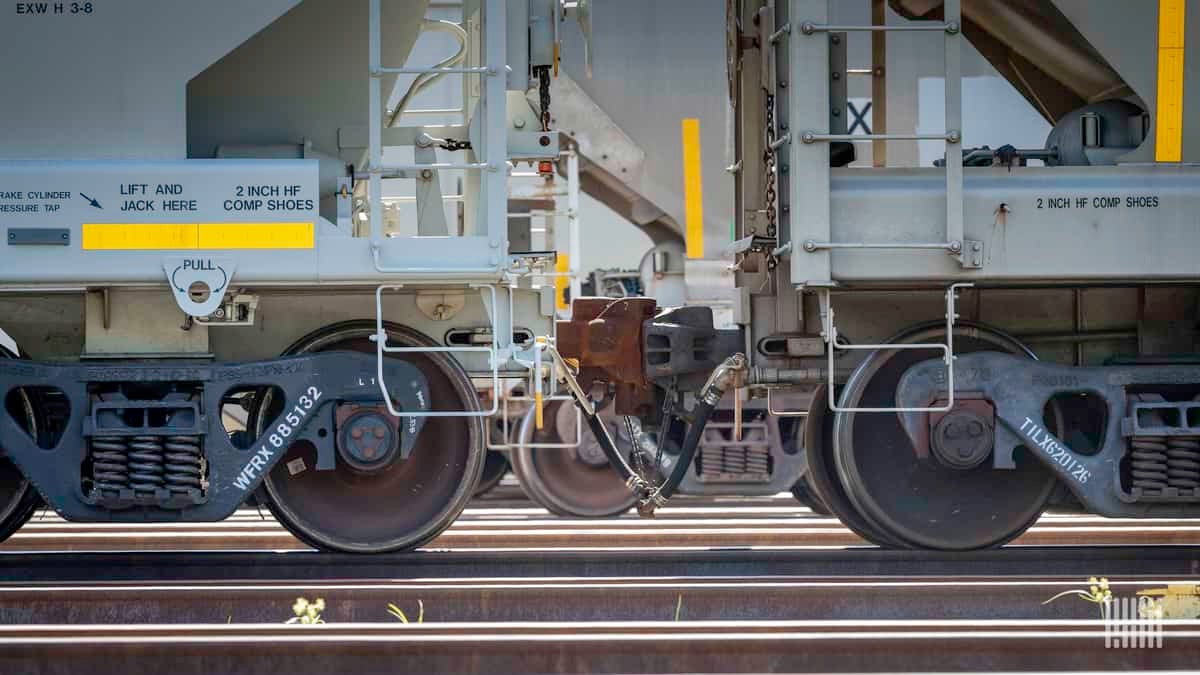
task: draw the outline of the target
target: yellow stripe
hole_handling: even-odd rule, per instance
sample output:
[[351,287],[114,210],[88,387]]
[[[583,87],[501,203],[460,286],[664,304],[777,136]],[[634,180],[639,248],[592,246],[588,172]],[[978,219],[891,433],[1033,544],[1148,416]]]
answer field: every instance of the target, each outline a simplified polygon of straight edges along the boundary
[[[565,276],[557,276],[555,279],[555,287],[556,307],[560,310],[567,310],[569,306],[567,301],[566,292],[569,287],[570,279]],[[556,260],[555,271],[561,274],[564,274],[569,271],[569,255],[566,253],[558,253]]]
[[100,224],[84,223],[82,227],[82,249],[87,250],[140,250],[163,249],[196,249],[198,241],[198,224],[155,224],[149,223],[127,224],[105,223]]
[[305,249],[314,247],[314,223],[208,223],[199,225],[199,249]]
[[1182,142],[1185,29],[1186,0],[1159,0],[1157,107],[1155,120],[1156,134],[1156,162],[1179,162],[1182,158],[1181,146]]
[[300,223],[83,223],[82,228],[82,249],[87,250],[185,250],[208,249],[309,249],[315,246],[315,233],[314,222]]
[[704,258],[703,223],[703,205],[700,138],[699,132],[700,128],[699,120],[695,118],[682,119],[683,162],[685,205],[685,239],[687,258]]

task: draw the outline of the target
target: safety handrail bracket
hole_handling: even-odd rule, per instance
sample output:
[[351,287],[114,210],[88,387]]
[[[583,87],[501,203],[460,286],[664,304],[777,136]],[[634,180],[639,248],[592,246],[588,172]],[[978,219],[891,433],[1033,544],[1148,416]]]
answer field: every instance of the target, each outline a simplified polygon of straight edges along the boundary
[[[384,290],[398,290],[404,287],[400,284],[385,284],[377,287],[375,295],[376,322],[375,333],[370,339],[376,344],[377,368],[376,380],[382,397],[390,414],[397,417],[408,418],[443,417],[491,417],[499,411],[498,396],[492,396],[492,406],[489,410],[413,411],[399,410],[395,406],[385,380],[384,365],[386,354],[407,353],[423,354],[436,353],[488,353],[492,392],[500,392],[499,355],[495,339],[488,346],[440,346],[396,347],[388,344],[388,334],[383,322],[383,307],[382,298]],[[490,293],[491,305],[496,307],[496,287],[489,284],[471,284],[471,288],[479,288]],[[493,311],[491,315],[491,329],[494,336],[502,335],[499,323],[499,312]],[[432,406],[433,401],[426,401],[425,406]]]
[[[955,407],[953,334],[957,318],[956,303],[958,289],[972,287],[973,283],[954,283],[945,292],[946,311],[945,315],[946,343],[876,344],[851,345],[841,343],[838,338],[830,289],[822,289],[819,296],[821,307],[822,335],[827,345],[828,373],[826,386],[829,406],[832,411],[844,413],[912,413],[947,412]],[[933,407],[839,407],[835,393],[835,351],[916,350],[915,349],[940,350],[946,371],[946,385],[949,393],[945,405]]]

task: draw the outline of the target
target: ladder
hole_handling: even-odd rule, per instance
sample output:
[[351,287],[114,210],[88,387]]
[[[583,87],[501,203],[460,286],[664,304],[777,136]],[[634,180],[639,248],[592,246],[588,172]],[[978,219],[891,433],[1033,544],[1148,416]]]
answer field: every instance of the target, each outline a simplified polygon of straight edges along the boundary
[[[790,136],[791,156],[790,232],[793,251],[791,258],[792,279],[810,288],[832,285],[831,252],[836,249],[941,249],[958,259],[965,269],[981,267],[981,257],[968,250],[973,244],[964,241],[962,191],[961,120],[961,0],[944,0],[944,23],[915,22],[901,25],[832,25],[828,23],[830,0],[791,0],[786,34],[790,37],[788,56],[793,81],[801,88],[799,93],[787,97],[792,128],[799,130]],[[829,133],[830,90],[829,85],[830,63],[828,38],[831,33],[877,31],[936,32],[944,35],[945,131],[940,134],[872,134],[854,135]],[[945,142],[946,235],[943,242],[833,242],[830,230],[830,175],[828,143],[838,141],[861,143],[896,141],[937,140]]]
[[[506,40],[506,5],[504,0],[481,0],[483,15],[484,65],[453,67],[391,67],[382,65],[382,0],[369,0],[368,160],[364,172],[368,180],[368,207],[372,261],[376,271],[390,276],[427,280],[498,278],[506,261],[507,219]],[[384,105],[382,79],[389,74],[427,74],[431,73],[478,75],[483,79],[477,112],[481,117],[482,162],[383,164]],[[476,236],[411,238],[393,245],[383,235],[382,180],[387,177],[404,177],[423,170],[461,170],[480,173],[480,198],[484,205],[483,231]],[[429,260],[454,260],[454,265],[430,264]]]
[[[484,44],[483,65],[454,67],[395,67],[382,65],[382,0],[369,0],[368,75],[368,162],[364,172],[368,180],[368,205],[371,255],[375,270],[393,280],[376,289],[376,332],[371,338],[377,349],[377,384],[390,413],[398,417],[489,417],[499,412],[496,395],[489,410],[436,410],[402,411],[395,407],[383,375],[386,354],[409,353],[479,352],[487,354],[493,391],[499,392],[499,365],[512,340],[512,292],[509,288],[507,313],[498,300],[496,286],[507,260],[507,214],[506,43],[506,0],[481,0]],[[384,105],[382,79],[389,74],[427,74],[432,73],[479,75],[483,80],[476,115],[482,115],[480,150],[483,161],[388,165],[383,162]],[[391,241],[383,236],[383,178],[408,177],[415,171],[457,170],[480,172],[480,202],[484,205],[483,232],[464,237],[413,237]],[[406,347],[390,345],[383,315],[383,292],[402,290],[405,285],[397,280],[408,280],[408,284],[439,283],[456,280],[467,282],[469,288],[479,290],[491,316],[492,343],[486,346],[432,346]]]
[[[957,290],[971,283],[951,284],[946,293],[946,344],[845,345],[839,342],[830,291],[834,285],[830,255],[837,249],[880,250],[944,250],[966,269],[982,267],[981,244],[964,240],[962,155],[960,150],[962,110],[961,71],[961,0],[944,0],[943,23],[915,22],[897,25],[835,25],[829,23],[831,0],[788,0],[788,21],[775,35],[788,37],[787,55],[793,85],[787,98],[792,132],[787,136],[790,146],[790,207],[791,277],[799,287],[818,290],[821,305],[822,335],[828,346],[828,390],[830,409],[840,412],[943,412],[954,406],[953,375],[953,336]],[[858,135],[830,133],[830,34],[880,31],[941,33],[944,43],[945,131],[939,134],[909,134],[877,133]],[[904,140],[939,140],[945,143],[945,240],[930,242],[833,242],[831,232],[831,193],[828,143],[839,141],[869,143]],[[940,351],[947,369],[950,397],[944,406],[912,409],[890,408],[839,408],[834,396],[834,350],[861,350],[865,349],[934,349]]]

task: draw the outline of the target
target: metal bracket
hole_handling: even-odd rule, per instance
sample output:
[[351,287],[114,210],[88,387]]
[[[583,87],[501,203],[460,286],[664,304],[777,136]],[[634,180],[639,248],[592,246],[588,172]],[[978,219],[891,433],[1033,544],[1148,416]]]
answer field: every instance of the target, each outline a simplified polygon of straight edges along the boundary
[[221,306],[223,298],[236,269],[236,261],[232,258],[204,256],[195,257],[168,257],[163,259],[163,266],[171,292],[182,311],[192,317],[207,317],[215,312]]
[[[946,343],[878,344],[847,345],[839,343],[829,289],[822,289],[819,294],[821,306],[822,334],[829,346],[827,350],[828,368],[827,392],[830,409],[835,412],[857,413],[864,412],[902,413],[923,412],[946,412],[954,408],[954,372],[953,329],[958,316],[955,305],[959,288],[973,287],[973,283],[954,283],[945,291],[946,309]],[[910,407],[844,408],[838,406],[834,391],[835,383],[835,352],[839,349],[845,351],[856,351],[932,349],[940,350],[946,370],[946,379],[949,395],[945,406],[914,408]]]
[[[390,414],[397,417],[419,418],[430,417],[490,417],[499,411],[498,397],[493,395],[493,404],[490,410],[431,411],[406,412],[396,409],[388,390],[384,377],[385,355],[389,353],[428,353],[481,352],[489,354],[490,374],[493,392],[500,392],[499,365],[499,358],[497,346],[494,342],[486,346],[447,346],[395,347],[387,344],[387,332],[383,325],[382,295],[384,290],[397,290],[404,287],[399,284],[383,284],[376,289],[376,333],[369,338],[376,343],[377,383],[384,401]],[[471,284],[470,287],[490,291],[491,306],[496,307],[496,290],[495,285]],[[492,327],[493,335],[511,334],[511,330],[503,334],[497,320],[498,312],[492,311]],[[428,407],[433,403],[425,400],[423,407]],[[511,324],[511,312],[508,318]]]

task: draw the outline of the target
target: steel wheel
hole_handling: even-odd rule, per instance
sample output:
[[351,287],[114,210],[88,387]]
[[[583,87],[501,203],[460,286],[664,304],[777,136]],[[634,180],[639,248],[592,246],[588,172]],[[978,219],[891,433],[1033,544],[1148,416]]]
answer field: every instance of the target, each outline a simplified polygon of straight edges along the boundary
[[[483,468],[479,481],[473,493],[473,497],[479,497],[490,491],[499,484],[510,468],[507,453],[497,450],[487,450]],[[491,426],[492,437],[495,442],[503,442],[503,434],[498,422],[493,422]]]
[[805,422],[805,451],[808,464],[808,469],[805,477],[814,494],[848,529],[869,542],[883,547],[898,548],[906,547],[902,542],[888,535],[865,517],[858,509],[848,495],[837,475],[832,435],[834,414],[828,409],[826,389],[822,387],[816,391],[811,411]]
[[[264,480],[263,487],[271,513],[298,538],[318,548],[360,553],[405,550],[425,544],[442,532],[461,512],[472,495],[484,464],[484,427],[479,417],[427,417],[411,455],[366,472],[354,469],[339,456],[336,469],[328,471],[304,470],[293,475],[286,465],[301,458],[309,468],[315,465],[316,449],[304,442],[293,445]],[[457,362],[443,353],[394,355],[416,365],[428,380],[434,410],[479,409],[478,396],[469,379]],[[358,321],[333,325],[305,337],[285,353],[289,354],[341,350],[375,353],[375,345],[368,338],[374,331],[374,322]],[[406,346],[434,345],[428,337],[403,326],[387,326],[390,344]],[[266,399],[256,419],[256,436],[273,417],[271,406],[280,404]]]
[[[520,445],[510,454],[513,470],[522,488],[532,500],[558,515],[581,517],[607,517],[622,514],[634,505],[636,498],[604,457],[597,441],[585,427],[579,448],[528,448],[527,443],[557,443],[572,442],[575,438],[576,413],[572,404],[557,401],[546,405],[544,418],[547,422],[544,429],[535,431],[533,408],[523,418],[519,437]],[[612,436],[622,450],[630,449],[631,443],[624,428],[613,416],[603,418]]]
[[[4,541],[22,526],[32,516],[40,501],[36,490],[15,464],[5,458],[0,458],[0,541]],[[34,397],[24,390],[19,390],[5,400],[6,412],[20,423],[35,440],[41,430],[41,417]],[[0,358],[15,358],[15,356],[0,346]]]
[[[1055,477],[1024,449],[1016,451],[1016,470],[991,469],[991,445],[985,445],[978,464],[955,468],[935,457],[918,458],[895,413],[837,413],[834,425],[834,447],[838,474],[848,496],[860,512],[883,533],[913,546],[947,550],[967,550],[998,546],[1020,535],[1039,517],[1055,484]],[[869,355],[850,377],[841,395],[839,407],[894,407],[897,383],[910,366],[941,354],[935,350],[879,350]],[[954,350],[959,354],[990,350],[1033,358],[1033,354],[1015,340],[997,331],[962,323],[955,327]],[[945,340],[945,327],[919,326],[890,340],[897,343],[935,342]]]
[[810,479],[804,476],[794,484],[791,491],[795,499],[810,510],[819,515],[829,516],[833,515],[831,510],[815,492],[812,486]]

